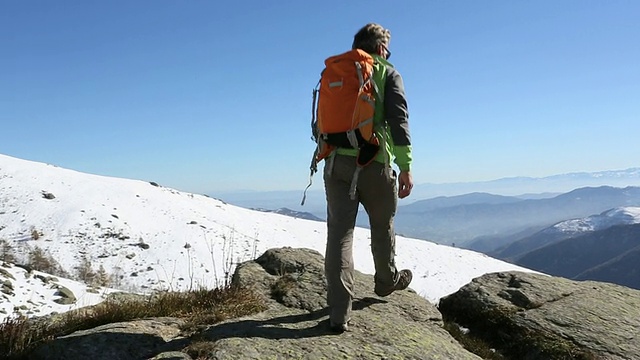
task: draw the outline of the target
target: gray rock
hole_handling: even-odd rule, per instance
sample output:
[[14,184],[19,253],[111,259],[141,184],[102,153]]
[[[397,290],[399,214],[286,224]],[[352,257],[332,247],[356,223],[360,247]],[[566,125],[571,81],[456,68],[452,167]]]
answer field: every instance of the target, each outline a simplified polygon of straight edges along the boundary
[[43,282],[43,283],[48,284],[52,282],[56,282],[60,280],[59,279],[53,276],[50,276],[37,274],[33,276]]
[[110,360],[147,359],[156,355],[156,349],[170,341],[179,337],[181,320],[173,318],[154,318],[104,325],[88,330],[78,331],[70,335],[61,337],[36,349],[33,353],[29,354],[29,359],[38,360],[52,359],[77,360],[85,359],[98,360]]
[[167,352],[164,352],[157,355],[152,358],[148,359],[151,360],[194,360],[189,355],[182,352],[176,351],[171,351]]
[[66,305],[74,304],[77,300],[73,292],[69,289],[61,285],[57,285],[58,287],[57,292],[54,294],[60,296],[60,298],[53,300],[55,302],[59,304]]
[[474,280],[455,293],[440,300],[439,308],[445,317],[469,329],[471,334],[483,337],[510,358],[517,359],[640,359],[640,291],[612,284],[588,281],[578,282],[556,277],[527,273],[512,272],[487,274]]
[[[339,335],[329,332],[322,256],[314,250],[284,248],[269,250],[257,259],[238,265],[232,280],[232,284],[252,288],[268,303],[267,310],[253,315],[199,327],[195,334],[182,333],[183,320],[172,318],[155,318],[116,323],[76,332],[42,345],[29,355],[29,359],[187,359],[196,358],[227,359],[481,359],[463,348],[443,328],[443,316],[435,307],[413,291],[400,291],[382,299],[373,294],[373,276],[356,273],[356,296],[349,331]],[[601,282],[578,282],[560,278],[527,273],[510,272],[489,274],[479,277],[455,293],[442,299],[439,308],[447,321],[454,321],[470,330],[470,335],[482,338],[488,342],[506,359],[640,359],[640,291]],[[109,300],[124,303],[145,297],[121,293],[112,295]],[[61,316],[50,316],[47,321],[53,321]],[[91,312],[90,308],[76,310]]]
[[6,280],[1,283],[0,284],[4,293],[5,289],[8,293],[12,293],[14,289],[14,286],[10,280]]
[[43,198],[50,200],[55,199],[55,195],[51,193],[47,192],[43,190],[41,193],[42,193]]
[[216,343],[215,351],[208,356],[213,359],[260,359],[264,358],[285,359],[291,358],[304,359],[480,359],[464,349],[443,329],[441,316],[435,307],[413,291],[399,291],[383,299],[373,295],[374,276],[356,273],[356,294],[349,331],[339,335],[332,334],[329,330],[322,256],[314,250],[284,248],[270,250],[256,260],[240,265],[233,277],[234,283],[252,287],[269,299],[271,306],[267,311],[254,315],[217,324],[200,334],[202,338]]
[[[464,349],[444,329],[441,315],[435,307],[413,291],[399,291],[383,299],[373,294],[373,276],[356,273],[356,297],[349,331],[338,335],[329,330],[322,256],[314,250],[285,248],[270,250],[257,259],[239,265],[233,277],[233,284],[249,287],[262,295],[268,304],[268,309],[257,314],[201,327],[198,332],[187,338],[180,330],[180,320],[167,318],[138,320],[107,325],[61,337],[39,347],[30,359],[93,359],[190,359],[186,355],[175,352],[187,352],[195,358],[222,359],[452,359],[460,360],[481,358]],[[197,349],[198,357],[188,351]]]
[[[1,275],[9,279],[15,280],[15,278],[11,273],[4,269],[0,267],[0,275]],[[8,268],[8,265],[7,266]]]
[[140,301],[144,301],[149,299],[148,295],[143,295],[139,294],[122,292],[114,292],[107,295],[105,301],[108,301],[122,304],[123,303]]

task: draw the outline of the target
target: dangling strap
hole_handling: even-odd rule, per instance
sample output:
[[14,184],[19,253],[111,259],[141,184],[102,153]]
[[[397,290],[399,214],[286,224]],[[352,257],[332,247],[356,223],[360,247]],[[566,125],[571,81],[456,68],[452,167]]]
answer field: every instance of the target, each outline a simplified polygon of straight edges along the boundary
[[301,206],[303,206],[306,200],[306,193],[312,184],[313,180],[313,176],[317,171],[318,156],[320,151],[320,138],[318,130],[316,125],[317,117],[317,103],[318,99],[319,87],[321,82],[321,78],[317,84],[312,93],[312,114],[311,123],[312,137],[312,141],[316,142],[316,148],[313,154],[310,166],[310,172],[309,183],[305,189],[303,193],[303,197],[301,202]]
[[377,85],[375,81],[371,78],[371,80],[370,81],[373,87],[374,91],[374,96],[376,101],[381,102],[383,101],[380,95],[380,93]]
[[351,201],[352,200],[356,200],[356,195],[357,185],[360,173],[362,169],[362,167],[361,166],[357,166],[353,176],[349,193]]
[[301,202],[301,206],[303,206],[305,203],[306,199],[306,195],[307,191],[312,184],[312,176],[310,176],[309,181],[309,183],[305,189],[304,188],[303,197]]
[[386,147],[387,147],[388,135],[386,126],[382,126],[383,136],[383,143],[384,149],[382,149],[384,153],[384,165],[385,163],[384,169],[385,175],[387,180],[390,181],[391,179],[391,167],[389,154]]
[[306,194],[307,190],[311,187],[313,178],[313,176],[317,171],[317,155],[319,151],[319,147],[317,146],[314,152],[311,162],[310,166],[310,170],[309,183],[305,189],[304,188],[303,197],[301,202],[301,206],[303,206],[306,200]]
[[326,160],[326,162],[327,163],[324,165],[328,167],[327,172],[327,176],[330,177],[332,176],[334,166],[335,162],[336,153],[334,150],[328,157]]
[[305,189],[304,188],[303,197],[301,202],[301,206],[305,205],[306,197],[307,190],[311,187],[312,183],[312,181],[313,175],[311,175],[309,179],[309,183]]
[[[319,145],[315,151],[311,163],[310,168],[310,172],[309,183],[305,189],[303,193],[303,197],[301,202],[301,206],[305,205],[307,191],[312,185],[314,175],[317,171],[319,149]],[[335,161],[336,152],[332,151],[326,159],[325,166],[328,167],[327,171],[327,175],[329,178],[332,174]]]
[[363,70],[361,65],[360,63],[356,61],[355,64],[359,81],[360,88],[361,90],[364,85],[365,81],[364,80]]

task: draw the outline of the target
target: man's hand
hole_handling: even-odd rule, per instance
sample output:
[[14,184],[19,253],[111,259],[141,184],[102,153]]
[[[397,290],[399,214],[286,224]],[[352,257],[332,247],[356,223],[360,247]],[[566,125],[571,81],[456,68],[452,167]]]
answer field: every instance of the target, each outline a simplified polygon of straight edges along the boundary
[[413,183],[412,176],[410,171],[401,171],[398,178],[399,187],[398,188],[398,197],[402,199],[410,195],[413,187]]

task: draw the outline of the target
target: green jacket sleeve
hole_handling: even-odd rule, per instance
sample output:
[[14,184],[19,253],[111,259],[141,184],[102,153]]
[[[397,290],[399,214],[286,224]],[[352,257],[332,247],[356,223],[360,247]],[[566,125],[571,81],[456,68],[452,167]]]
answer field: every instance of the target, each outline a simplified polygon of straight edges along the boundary
[[395,157],[394,161],[401,171],[409,171],[411,168],[412,157],[411,140],[408,120],[409,116],[407,102],[402,78],[398,71],[389,66],[385,86],[384,97],[385,115],[385,119],[389,127],[389,131],[392,139],[393,151]]

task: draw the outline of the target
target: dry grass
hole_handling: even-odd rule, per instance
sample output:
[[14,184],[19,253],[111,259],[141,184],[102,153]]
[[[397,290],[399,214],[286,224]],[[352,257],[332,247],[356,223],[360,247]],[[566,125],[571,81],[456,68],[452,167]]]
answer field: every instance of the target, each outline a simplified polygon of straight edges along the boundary
[[34,270],[44,272],[51,275],[65,277],[69,277],[69,274],[63,268],[52,256],[48,254],[41,248],[39,246],[35,246],[28,254],[27,265]]
[[38,345],[64,335],[80,330],[89,329],[106,324],[150,317],[178,317],[187,321],[182,331],[192,331],[202,325],[209,325],[225,320],[255,313],[265,309],[265,303],[251,290],[230,286],[210,290],[203,289],[186,292],[169,292],[157,294],[148,298],[136,300],[108,300],[96,306],[56,315],[48,320],[36,320],[24,318],[7,319],[0,326],[0,354],[4,354],[9,359],[28,359],[28,353]]
[[210,354],[214,353],[216,349],[216,343],[209,341],[194,341],[188,346],[183,351],[193,358],[197,360],[202,359],[208,359]]
[[297,281],[291,274],[286,274],[281,276],[272,284],[271,289],[271,295],[277,299],[281,299],[285,296],[295,287],[296,287]]
[[0,261],[2,262],[6,262],[15,263],[16,259],[15,255],[13,254],[13,250],[11,245],[8,241],[4,239],[0,239]]

